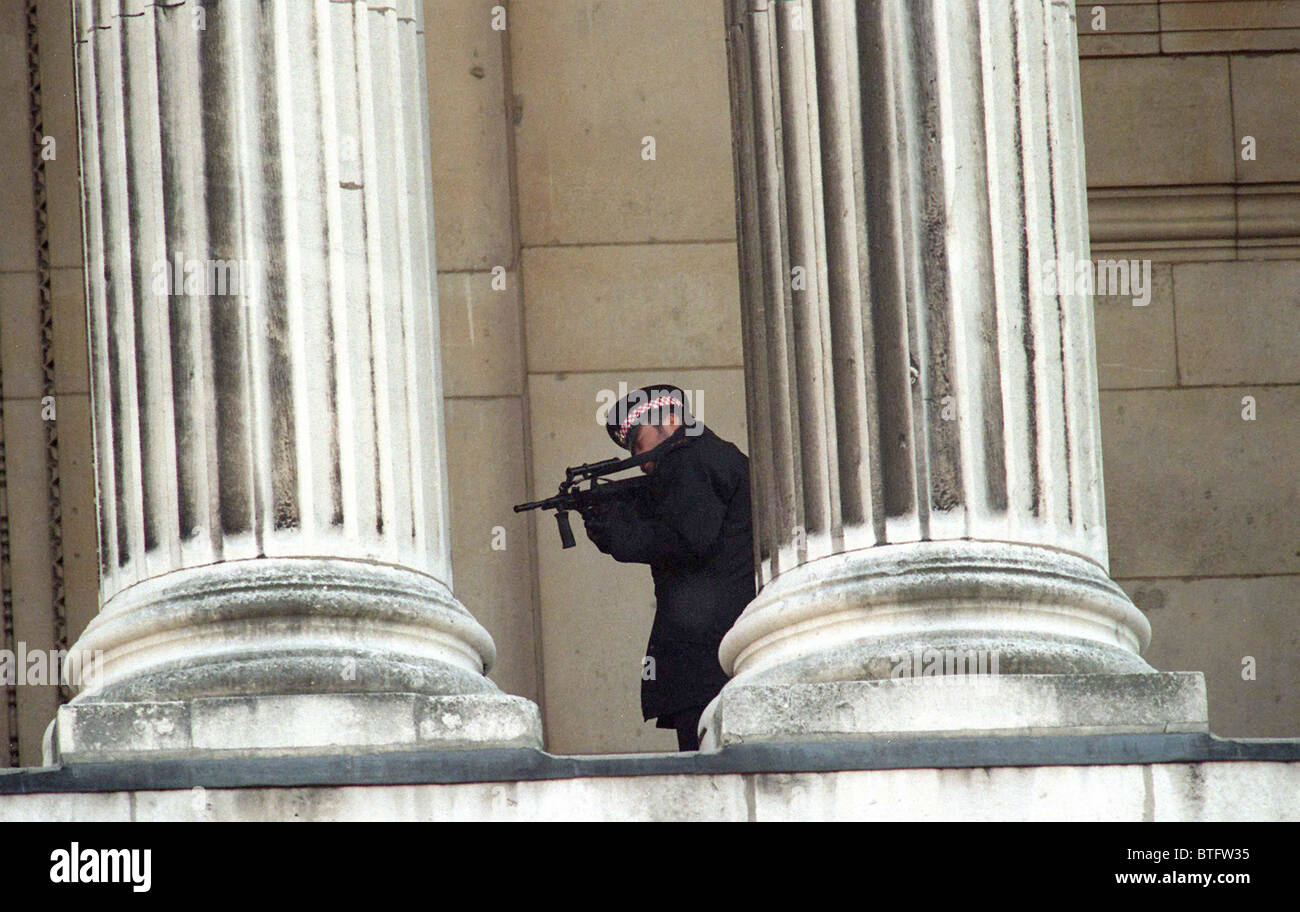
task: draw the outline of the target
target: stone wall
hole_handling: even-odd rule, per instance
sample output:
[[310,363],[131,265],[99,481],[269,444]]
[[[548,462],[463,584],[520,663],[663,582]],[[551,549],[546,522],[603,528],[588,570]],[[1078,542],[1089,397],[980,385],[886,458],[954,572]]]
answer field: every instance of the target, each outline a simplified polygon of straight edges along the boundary
[[[1212,730],[1221,735],[1294,736],[1300,723],[1297,613],[1300,609],[1300,481],[1295,454],[1300,444],[1300,255],[1295,245],[1300,215],[1300,150],[1295,125],[1300,86],[1300,53],[1221,52],[1241,46],[1225,39],[1208,53],[1168,54],[1197,49],[1185,43],[1165,44],[1165,54],[1081,60],[1087,158],[1093,212],[1095,257],[1152,259],[1151,303],[1135,307],[1131,296],[1098,297],[1096,319],[1112,575],[1148,615],[1154,631],[1148,659],[1157,669],[1201,669],[1207,676]],[[1160,3],[1165,25],[1214,9],[1223,24],[1265,8],[1297,14],[1296,4]],[[1136,197],[1172,231],[1146,220],[1098,244],[1097,222],[1124,196]],[[1245,657],[1255,659],[1256,680],[1243,680]],[[1243,159],[1248,136],[1254,139],[1254,160]],[[1272,218],[1260,215],[1261,200],[1274,209]]]
[[192,788],[0,794],[0,821],[732,821],[1216,821],[1286,821],[1300,816],[1300,764],[1293,761],[860,770],[822,772],[575,776],[571,778],[448,784],[375,784],[359,786]]
[[[7,650],[23,642],[29,650],[68,647],[97,613],[97,545],[79,187],[78,142],[71,29],[71,4],[42,0],[39,4],[0,3],[0,110],[5,111],[5,127],[0,133],[0,387],[4,399],[0,430],[0,579]],[[0,688],[0,765],[35,765],[41,762],[41,736],[60,700],[57,686],[30,684]],[[28,117],[37,97],[37,122]]]

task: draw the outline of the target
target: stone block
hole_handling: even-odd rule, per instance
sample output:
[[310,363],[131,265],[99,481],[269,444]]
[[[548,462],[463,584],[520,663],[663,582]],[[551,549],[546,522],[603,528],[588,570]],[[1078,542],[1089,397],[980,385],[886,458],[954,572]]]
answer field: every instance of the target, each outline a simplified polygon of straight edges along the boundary
[[523,374],[519,303],[519,276],[517,272],[508,272],[501,276],[506,288],[499,290],[493,288],[494,275],[490,272],[470,273],[440,273],[438,284],[444,396],[516,396],[522,394]]
[[[1300,389],[1293,387],[1243,387],[1101,392],[1101,416],[1111,573],[1115,578],[1300,573],[1300,478],[1289,455],[1300,451]],[[1256,421],[1243,420],[1247,397],[1254,401]]]
[[109,760],[122,759],[141,753],[165,752],[170,756],[192,749],[194,745],[190,708],[184,701],[137,704],[100,704],[86,707],[67,705],[61,707],[56,718],[53,735],[54,755],[45,758],[47,766],[57,762],[76,762],[83,759]]
[[1295,797],[1300,794],[1300,763],[1268,762],[1248,763],[1154,764],[1149,767],[1152,819],[1157,822],[1185,820],[1212,822],[1235,821],[1270,822],[1295,821],[1297,813]]
[[1080,61],[1088,186],[1125,186],[1232,183],[1235,175],[1227,58],[1207,57],[1088,59]]
[[721,694],[702,723],[708,727],[710,747],[753,742],[851,739],[864,737],[1008,735],[1195,732],[1208,730],[1204,677],[1199,672],[1170,672],[1158,674],[1090,675],[944,675],[883,680],[731,686]]
[[1300,261],[1244,261],[1234,262],[1176,265],[1173,272],[1178,318],[1179,369],[1183,383],[1191,385],[1239,385],[1253,383],[1300,383]]
[[425,42],[438,268],[442,270],[489,270],[495,266],[513,267],[514,256],[510,183],[510,145],[505,73],[506,32],[492,29],[494,0],[430,0],[425,5]]
[[125,792],[42,793],[26,795],[9,795],[0,800],[0,822],[65,823],[83,823],[88,821],[109,822],[128,822],[136,818],[134,811],[134,794]]
[[53,755],[45,761],[65,763],[158,759],[176,757],[281,756],[325,751],[358,753],[410,749],[443,749],[485,747],[540,747],[541,739],[540,717],[535,705],[524,699],[503,694],[433,696],[404,693],[323,693],[280,696],[198,698],[184,701],[115,703],[72,703],[59,708],[53,736]]
[[1300,3],[1295,0],[1272,0],[1268,2],[1232,0],[1160,0],[1160,22],[1165,31],[1188,31],[1238,29],[1260,30],[1300,26]]
[[[1121,3],[1109,2],[1104,4],[1105,20],[1097,19],[1093,11],[1101,4],[1093,3],[1076,3],[1076,11],[1079,37],[1139,33],[1159,33],[1161,25],[1157,2],[1153,0],[1142,2]],[[1098,22],[1102,22],[1103,28],[1094,27]]]
[[80,268],[83,260],[79,149],[72,25],[72,3],[41,4],[37,18],[40,60],[42,123],[44,135],[55,139],[54,157],[44,162],[46,185],[50,262],[55,267]]
[[86,394],[90,391],[87,333],[87,312],[84,289],[84,273],[80,267],[53,269],[51,275],[51,296],[53,312],[54,338],[55,386],[58,394],[79,393]]
[[1294,621],[1300,600],[1300,577],[1292,575],[1249,578],[1184,580],[1172,579],[1120,580],[1152,625],[1152,641],[1145,658],[1159,669],[1190,668],[1202,671],[1206,678],[1211,729],[1217,735],[1227,737],[1300,737],[1300,672],[1293,658],[1300,653],[1300,631]]
[[527,288],[528,365],[533,372],[617,370],[651,367],[665,362],[740,367],[742,360],[736,250],[733,242],[714,244],[674,244],[531,248],[523,252]]
[[537,638],[529,517],[512,512],[511,506],[526,499],[522,405],[518,398],[495,399],[448,399],[446,417],[448,469],[451,509],[452,561],[454,592],[492,636],[498,652],[489,676],[505,691],[536,699],[538,695]]
[[[1234,148],[1241,182],[1276,182],[1300,180],[1300,133],[1294,126],[1300,118],[1300,53],[1236,55],[1231,58],[1232,98],[1235,125]],[[1255,138],[1255,159],[1246,161],[1241,158],[1243,139],[1246,135]]]
[[518,805],[512,816],[516,819],[546,821],[660,821],[668,822],[723,820],[744,820],[747,816],[746,786],[742,777],[718,775],[681,776],[666,775],[643,777],[639,783],[626,779],[586,778],[547,783],[533,781],[517,783]]
[[[520,103],[515,113],[521,228],[524,245],[729,239],[735,232],[730,125],[723,8],[719,3],[601,2],[594,0],[535,0],[510,6],[513,89]],[[654,139],[654,160],[643,157],[648,136]]]
[[1089,32],[1081,29],[1078,38],[1080,58],[1159,54],[1161,36],[1157,33],[1130,33],[1118,34],[1106,32]]
[[0,374],[3,378],[3,394],[6,399],[20,399],[39,400],[43,390],[43,367],[41,353],[41,325],[39,285],[36,272],[0,273],[0,298],[5,304],[0,310]]
[[1142,766],[1018,767],[847,771],[831,774],[765,774],[754,777],[754,817],[760,821],[1057,821],[1090,821],[1143,820],[1146,794]]
[[1172,272],[1169,264],[1153,264],[1149,304],[1142,305],[1131,295],[1098,295],[1094,300],[1098,377],[1101,389],[1172,386],[1177,384]]
[[1161,36],[1161,50],[1167,54],[1203,54],[1238,51],[1290,51],[1300,47],[1300,29],[1239,29],[1166,32]]

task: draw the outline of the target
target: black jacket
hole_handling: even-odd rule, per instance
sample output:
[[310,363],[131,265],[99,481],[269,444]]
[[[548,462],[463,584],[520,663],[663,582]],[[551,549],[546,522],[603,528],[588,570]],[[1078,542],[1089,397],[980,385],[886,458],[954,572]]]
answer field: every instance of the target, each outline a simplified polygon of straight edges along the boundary
[[643,718],[666,717],[678,711],[708,703],[728,680],[716,657],[721,639],[755,595],[748,460],[739,449],[700,424],[678,430],[671,441],[680,443],[660,458],[639,498],[587,523],[588,535],[599,549],[621,562],[649,564],[654,582],[656,609],[642,677]]

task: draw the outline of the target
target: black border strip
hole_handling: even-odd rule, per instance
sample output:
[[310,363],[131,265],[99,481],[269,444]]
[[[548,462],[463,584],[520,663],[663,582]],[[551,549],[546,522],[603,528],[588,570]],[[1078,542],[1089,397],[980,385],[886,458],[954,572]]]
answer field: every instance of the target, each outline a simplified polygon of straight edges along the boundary
[[252,758],[131,760],[0,771],[0,795],[17,794],[228,788],[446,784],[641,776],[794,773],[890,769],[1102,765],[1236,761],[1300,762],[1300,739],[1222,739],[1206,733],[953,738],[949,737],[733,745],[714,753],[577,756],[555,756],[536,749],[479,749]]

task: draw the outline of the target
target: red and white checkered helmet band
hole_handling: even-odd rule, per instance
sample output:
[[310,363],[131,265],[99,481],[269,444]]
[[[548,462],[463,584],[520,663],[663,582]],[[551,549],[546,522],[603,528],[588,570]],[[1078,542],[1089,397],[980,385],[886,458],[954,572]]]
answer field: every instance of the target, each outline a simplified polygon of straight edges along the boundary
[[620,445],[626,447],[627,443],[627,436],[630,429],[644,413],[652,409],[672,405],[682,407],[682,401],[675,396],[665,395],[638,405],[631,409],[619,426],[617,433]]

